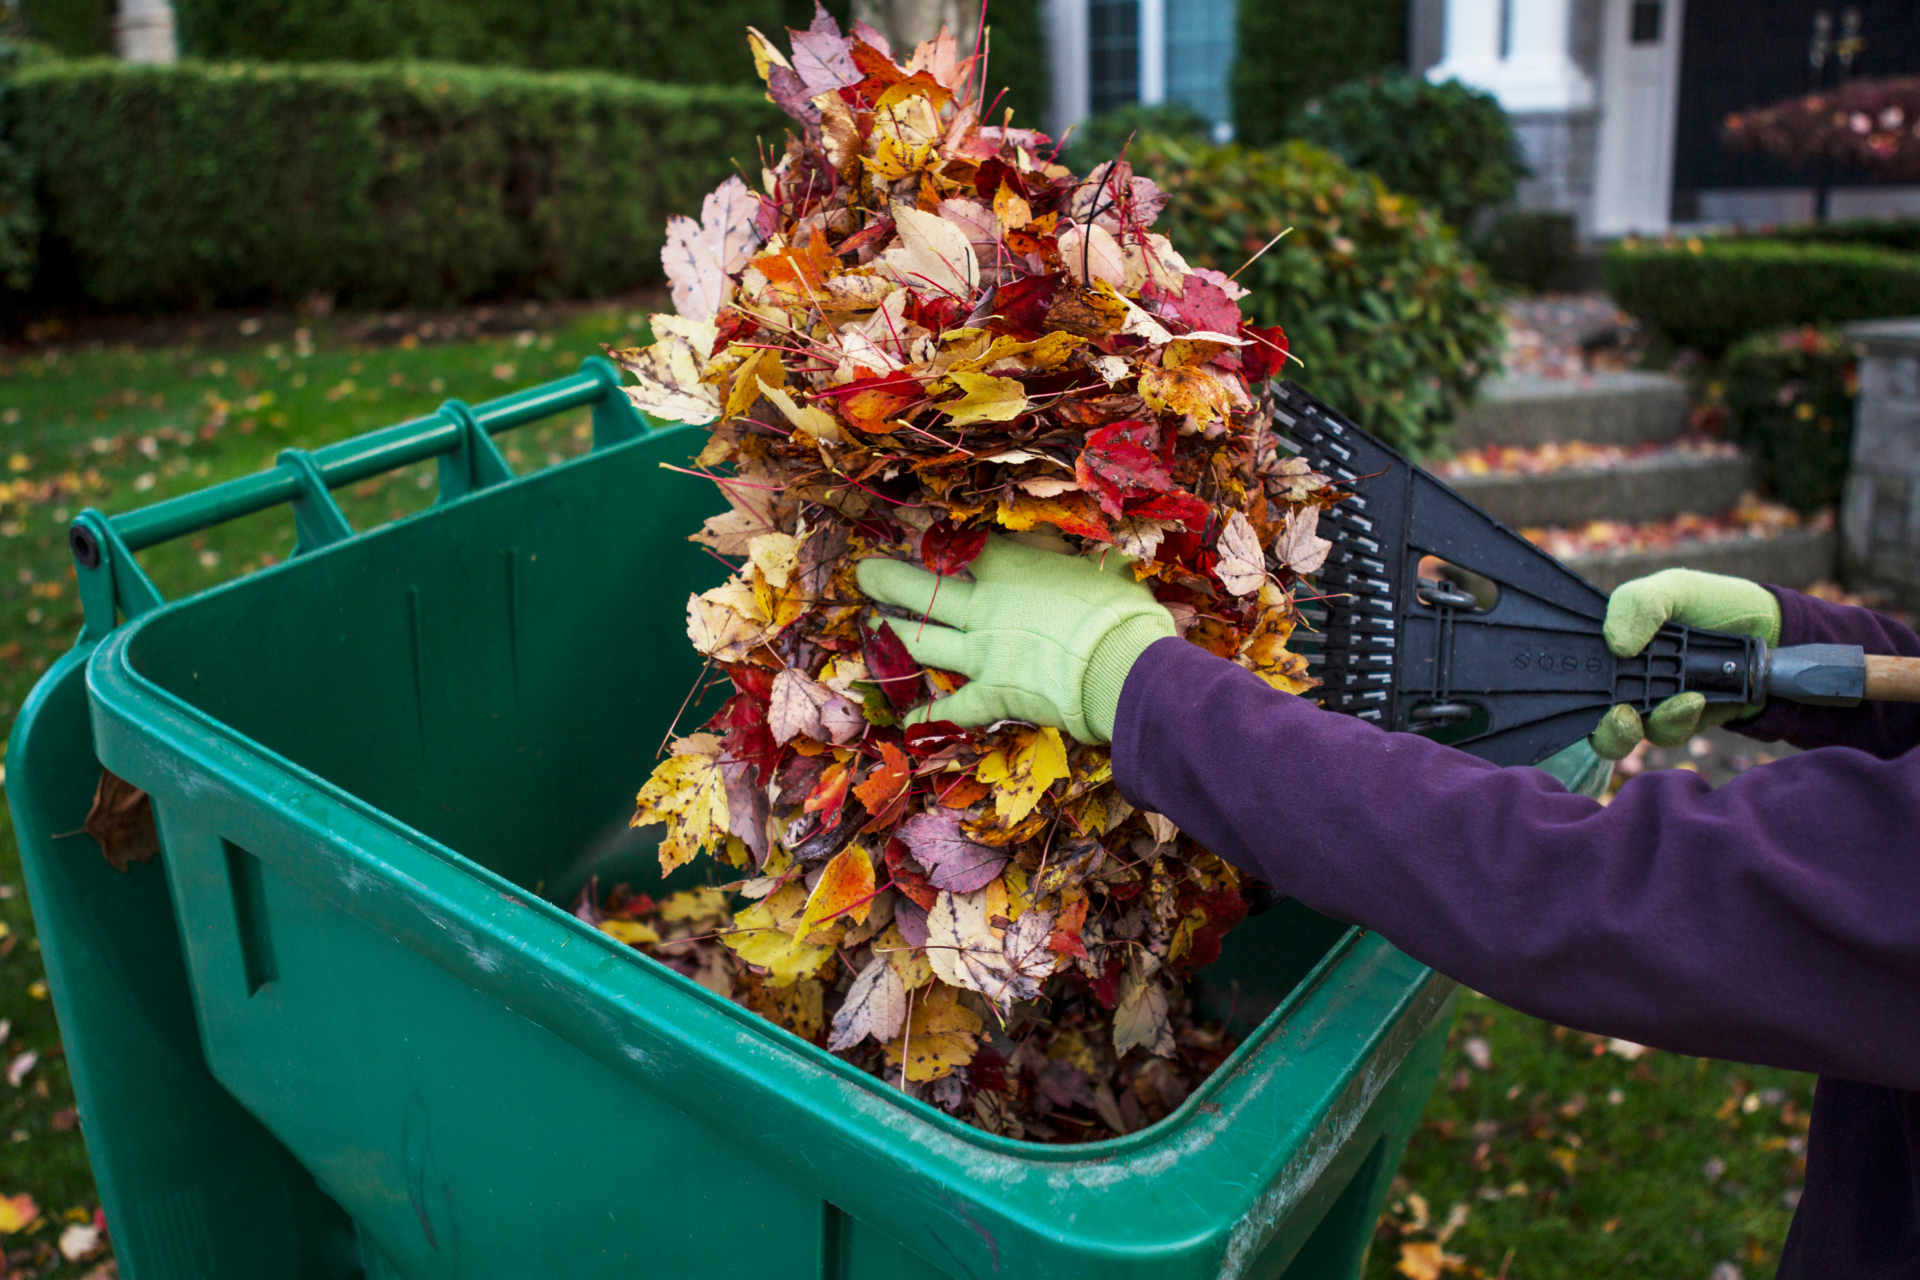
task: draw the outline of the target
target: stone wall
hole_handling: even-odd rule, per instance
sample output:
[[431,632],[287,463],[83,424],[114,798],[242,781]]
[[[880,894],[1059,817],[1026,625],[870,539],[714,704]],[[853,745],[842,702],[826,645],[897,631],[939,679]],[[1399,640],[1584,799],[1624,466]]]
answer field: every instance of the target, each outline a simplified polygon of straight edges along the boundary
[[1851,447],[1849,474],[1841,511],[1843,573],[1850,587],[1888,589],[1903,607],[1920,609],[1920,317],[1863,322],[1845,330],[1863,349]]

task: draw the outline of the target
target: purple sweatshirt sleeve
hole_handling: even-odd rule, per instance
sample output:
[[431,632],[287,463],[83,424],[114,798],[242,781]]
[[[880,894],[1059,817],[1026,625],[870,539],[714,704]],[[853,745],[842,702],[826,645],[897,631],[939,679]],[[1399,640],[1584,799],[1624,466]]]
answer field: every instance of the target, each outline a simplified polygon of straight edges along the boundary
[[[1776,700],[1754,720],[1730,726],[1744,735],[1766,741],[1785,740],[1798,747],[1851,746],[1889,760],[1920,742],[1920,704],[1865,703],[1856,708],[1821,707]],[[1872,610],[1835,604],[1770,585],[1782,608],[1781,644],[1826,643],[1860,645],[1869,655],[1920,656],[1920,637],[1907,627]]]
[[1567,792],[1540,770],[1500,768],[1411,734],[1390,734],[1276,691],[1245,670],[1176,639],[1153,644],[1130,672],[1120,700],[1113,755],[1119,788],[1134,805],[1163,813],[1209,849],[1324,914],[1374,929],[1411,956],[1509,1005],[1554,1022],[1679,1052],[1743,1060],[1912,1089],[1920,1084],[1920,752],[1889,761],[1838,746],[1763,765],[1714,790],[1691,771],[1647,772],[1627,782],[1609,807]]

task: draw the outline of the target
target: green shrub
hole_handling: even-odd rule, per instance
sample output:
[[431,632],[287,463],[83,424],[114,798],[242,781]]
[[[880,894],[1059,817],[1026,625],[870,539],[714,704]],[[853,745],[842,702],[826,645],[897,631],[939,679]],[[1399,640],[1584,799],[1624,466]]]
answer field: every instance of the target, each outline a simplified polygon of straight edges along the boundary
[[1252,294],[1241,307],[1262,324],[1281,323],[1302,362],[1289,376],[1387,441],[1419,454],[1434,446],[1497,361],[1503,326],[1482,271],[1433,212],[1305,142],[1291,142],[1269,151],[1195,145],[1148,137],[1136,144],[1137,163],[1173,196],[1160,223],[1188,262],[1234,273],[1279,231],[1294,229],[1238,276]]
[[1238,0],[1236,30],[1236,55],[1230,78],[1236,139],[1247,145],[1264,146],[1282,139],[1287,123],[1308,99],[1352,79],[1405,63],[1407,5],[1404,0]]
[[1806,513],[1837,503],[1849,463],[1854,398],[1857,390],[1857,354],[1837,329],[1810,325],[1755,333],[1732,346],[1707,390],[1707,402],[1725,405],[1728,435],[1755,454],[1764,484],[1776,498]]
[[1783,326],[1920,313],[1920,257],[1870,247],[1711,237],[1675,242],[1622,241],[1609,249],[1604,262],[1605,285],[1620,306],[1674,341],[1716,356],[1750,333]]
[[1353,80],[1307,102],[1289,125],[1289,133],[1330,150],[1351,165],[1377,174],[1389,187],[1430,204],[1452,225],[1465,228],[1479,209],[1509,201],[1520,178],[1528,174],[1507,116],[1493,96],[1451,80],[1437,85],[1399,72]]
[[1061,162],[1080,174],[1091,174],[1100,165],[1116,157],[1131,138],[1153,135],[1188,142],[1207,142],[1213,123],[1196,109],[1185,103],[1172,102],[1151,105],[1129,104],[1079,122],[1069,137]]
[[1574,215],[1564,212],[1507,210],[1494,218],[1486,234],[1474,241],[1471,248],[1496,281],[1531,293],[1579,291],[1599,285],[1598,257],[1583,251],[1578,239]]
[[112,306],[180,306],[295,298],[326,290],[361,305],[438,303],[499,293],[603,295],[658,278],[664,223],[671,212],[697,211],[702,195],[738,164],[756,173],[756,133],[780,137],[780,119],[758,92],[664,86],[595,73],[556,74],[419,64],[153,67],[94,60],[29,68],[17,78],[20,141],[39,172],[48,232],[71,255],[87,295]]

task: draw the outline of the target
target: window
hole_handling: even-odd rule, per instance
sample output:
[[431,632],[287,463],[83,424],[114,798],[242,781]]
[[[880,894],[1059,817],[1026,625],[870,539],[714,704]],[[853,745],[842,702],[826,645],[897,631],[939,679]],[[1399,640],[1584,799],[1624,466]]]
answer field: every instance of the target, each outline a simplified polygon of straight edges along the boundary
[[1140,60],[1138,0],[1088,0],[1090,105],[1091,113],[1097,114],[1138,101]]
[[1630,43],[1635,44],[1657,44],[1661,41],[1662,7],[1661,0],[1634,0],[1630,13]]
[[1230,120],[1229,81],[1235,46],[1235,0],[1167,0],[1167,99],[1189,104],[1214,121]]

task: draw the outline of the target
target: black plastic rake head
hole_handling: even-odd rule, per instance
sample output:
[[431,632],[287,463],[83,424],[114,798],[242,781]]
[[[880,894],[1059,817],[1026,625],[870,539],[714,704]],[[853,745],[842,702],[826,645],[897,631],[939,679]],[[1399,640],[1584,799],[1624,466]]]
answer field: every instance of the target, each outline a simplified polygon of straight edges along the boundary
[[1320,705],[1367,719],[1387,729],[1428,733],[1498,765],[1532,765],[1588,734],[1607,707],[1625,701],[1644,712],[1676,692],[1699,691],[1711,702],[1755,702],[1766,665],[1763,641],[1669,624],[1639,656],[1618,659],[1602,640],[1607,595],[1293,383],[1274,385],[1275,432],[1317,471],[1332,476],[1351,496],[1322,514],[1319,532],[1335,544],[1313,585],[1321,599],[1302,608],[1320,635],[1309,661],[1321,682]]

